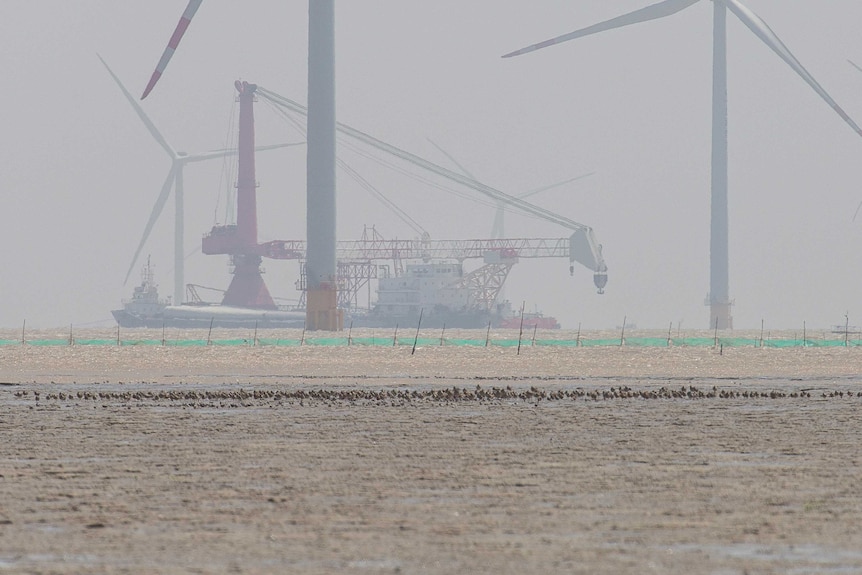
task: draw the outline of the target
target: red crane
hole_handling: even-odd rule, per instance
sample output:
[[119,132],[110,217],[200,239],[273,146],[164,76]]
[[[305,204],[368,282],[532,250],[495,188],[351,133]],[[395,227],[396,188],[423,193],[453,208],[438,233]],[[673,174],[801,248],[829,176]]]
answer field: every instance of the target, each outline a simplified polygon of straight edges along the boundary
[[238,153],[237,208],[237,223],[233,225],[216,226],[202,239],[202,252],[207,255],[226,254],[230,256],[234,269],[234,276],[223,298],[222,305],[259,309],[277,309],[261,274],[262,256],[268,252],[268,247],[257,243],[255,156],[253,104],[257,85],[236,81],[235,86],[239,94],[240,109]]

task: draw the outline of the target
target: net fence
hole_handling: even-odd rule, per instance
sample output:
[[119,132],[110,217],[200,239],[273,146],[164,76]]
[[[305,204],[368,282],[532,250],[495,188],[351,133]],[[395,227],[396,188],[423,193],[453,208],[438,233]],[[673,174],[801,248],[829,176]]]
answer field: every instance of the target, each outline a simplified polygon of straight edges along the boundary
[[555,347],[630,347],[654,348],[659,347],[754,347],[777,348],[814,347],[862,347],[862,339],[842,337],[833,339],[805,338],[769,339],[738,337],[658,337],[590,338],[585,337],[541,339],[523,338],[486,338],[415,337],[398,335],[353,337],[345,336],[284,338],[263,337],[207,339],[184,338],[164,339],[142,338],[77,338],[73,336],[64,338],[0,339],[0,346],[28,345],[33,346],[158,346],[181,347],[212,346],[271,346],[280,347],[325,346],[331,347],[348,346],[390,347],[395,346],[452,346],[497,347],[538,346]]

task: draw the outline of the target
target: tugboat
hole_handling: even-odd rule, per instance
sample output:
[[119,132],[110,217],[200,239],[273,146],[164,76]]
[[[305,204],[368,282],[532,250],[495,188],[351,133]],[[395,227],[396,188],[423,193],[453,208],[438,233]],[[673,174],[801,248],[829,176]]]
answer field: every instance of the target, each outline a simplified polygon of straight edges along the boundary
[[[523,315],[523,328],[528,329],[560,329],[560,325],[556,318],[549,316],[545,316],[540,312],[525,312]],[[501,320],[499,327],[509,329],[519,329],[521,326],[521,315],[512,315]]]
[[158,286],[154,281],[154,273],[149,255],[146,265],[141,270],[141,284],[135,287],[131,299],[122,300],[123,309],[115,310],[111,312],[118,324],[123,327],[144,327],[158,319],[158,327],[163,326],[164,310],[171,305],[171,298],[164,299],[159,297]]

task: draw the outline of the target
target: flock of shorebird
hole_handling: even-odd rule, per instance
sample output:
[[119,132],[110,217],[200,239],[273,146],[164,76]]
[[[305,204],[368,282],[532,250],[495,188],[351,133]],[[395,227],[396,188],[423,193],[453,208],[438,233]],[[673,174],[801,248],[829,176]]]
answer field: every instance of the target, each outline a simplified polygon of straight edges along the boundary
[[703,389],[693,386],[649,388],[634,389],[627,386],[611,387],[607,389],[577,389],[491,387],[484,388],[478,385],[474,388],[455,387],[424,389],[390,388],[384,389],[357,388],[347,389],[248,389],[218,390],[102,391],[52,392],[43,394],[39,391],[20,390],[15,392],[15,397],[50,402],[71,402],[74,406],[84,402],[102,402],[104,406],[120,403],[124,406],[182,402],[182,406],[195,408],[214,407],[251,407],[269,405],[340,404],[379,405],[391,406],[424,403],[492,402],[517,401],[530,403],[580,400],[588,401],[681,399],[688,400],[717,399],[854,398],[862,398],[862,391],[822,390],[812,396],[811,389],[787,391],[773,389],[767,390],[719,389],[715,386]]

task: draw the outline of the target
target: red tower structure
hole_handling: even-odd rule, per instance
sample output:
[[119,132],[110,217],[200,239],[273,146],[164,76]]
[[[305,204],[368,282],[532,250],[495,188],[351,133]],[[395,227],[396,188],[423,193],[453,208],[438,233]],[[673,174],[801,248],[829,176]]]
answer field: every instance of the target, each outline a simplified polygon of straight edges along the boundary
[[238,153],[237,208],[237,221],[235,225],[214,226],[211,231],[202,241],[202,252],[208,255],[225,254],[230,255],[234,270],[234,276],[223,298],[222,305],[259,309],[277,309],[262,277],[260,266],[266,247],[258,244],[257,237],[255,155],[253,104],[257,85],[236,81],[235,86],[239,94],[240,109]]

